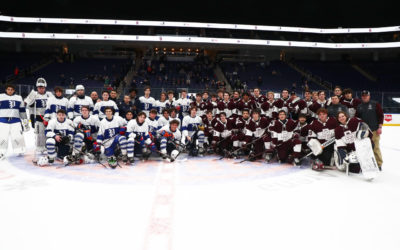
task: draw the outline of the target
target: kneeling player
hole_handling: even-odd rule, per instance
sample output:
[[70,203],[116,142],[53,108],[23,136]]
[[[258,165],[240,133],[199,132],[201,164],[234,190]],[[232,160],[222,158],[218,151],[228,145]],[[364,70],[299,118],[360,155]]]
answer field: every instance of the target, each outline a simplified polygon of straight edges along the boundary
[[351,172],[356,173],[360,173],[360,165],[356,155],[354,142],[356,138],[361,139],[370,137],[372,139],[372,133],[367,125],[358,118],[354,117],[349,119],[349,115],[345,112],[341,111],[337,115],[340,126],[335,129],[335,137],[336,141],[335,148],[335,161],[336,165],[339,170],[343,171],[347,169]]
[[[314,155],[314,160],[312,164],[312,170],[321,170],[325,168],[325,166],[329,166],[333,165],[332,160],[334,149],[333,143],[335,139],[334,136],[334,131],[338,125],[337,120],[332,117],[328,117],[326,108],[320,108],[317,112],[318,119],[313,121],[309,127],[309,140],[308,145]],[[323,146],[325,142],[327,145]]]
[[200,130],[199,129],[199,125],[202,125],[202,118],[199,116],[197,116],[197,111],[196,107],[192,107],[191,109],[190,107],[190,115],[185,117],[184,118],[182,122],[182,143],[184,144],[188,141],[188,145],[189,155],[193,156],[197,156],[199,154],[203,154],[204,152],[204,146],[203,148],[204,140],[204,132]]
[[163,159],[168,158],[172,161],[174,161],[179,154],[180,152],[177,146],[176,145],[176,141],[180,142],[181,138],[181,133],[178,128],[179,124],[179,121],[175,120],[171,120],[168,125],[163,126],[157,133],[158,137],[158,141],[160,149],[161,157],[162,155]]
[[94,147],[95,151],[99,151],[102,145],[104,148],[104,153],[107,158],[108,163],[111,168],[115,168],[118,164],[117,160],[118,154],[117,150],[118,145],[122,156],[123,161],[127,163],[127,142],[125,136],[126,127],[124,127],[125,120],[119,116],[114,116],[114,111],[111,107],[107,107],[103,110],[106,116],[100,123],[99,130],[96,143],[94,143]]
[[232,129],[234,128],[234,124],[232,120],[231,119],[227,119],[225,112],[221,112],[219,118],[216,119],[216,121],[213,126],[213,139],[212,143],[214,148],[217,149],[214,151],[218,152],[222,155],[228,155],[232,147],[232,141],[231,137],[232,133]]
[[66,111],[61,109],[57,111],[57,117],[50,120],[46,128],[45,133],[47,138],[46,141],[46,147],[48,155],[47,157],[44,156],[40,158],[37,163],[39,166],[43,166],[48,165],[53,163],[56,157],[62,159],[70,153],[70,142],[73,138],[74,130],[73,122],[66,118]]
[[268,129],[271,135],[272,142],[275,146],[279,162],[289,162],[294,163],[298,165],[300,163],[299,159],[301,152],[302,142],[298,139],[298,135],[294,133],[297,126],[296,122],[291,119],[287,119],[287,115],[285,111],[281,110],[278,114],[278,120],[274,120],[270,125]]
[[85,153],[85,151],[90,152],[93,148],[93,143],[95,142],[100,124],[99,118],[94,115],[90,115],[90,106],[81,106],[81,116],[77,116],[73,121],[76,131],[74,138],[73,150],[71,156],[66,159],[70,162],[80,163],[82,157]]
[[157,149],[155,145],[152,141],[149,134],[149,125],[146,120],[146,115],[144,112],[140,112],[137,117],[129,122],[127,126],[128,148],[128,160],[132,163],[134,162],[134,158],[135,152],[139,152],[145,160],[149,157],[151,153],[148,149],[149,146],[153,150]]

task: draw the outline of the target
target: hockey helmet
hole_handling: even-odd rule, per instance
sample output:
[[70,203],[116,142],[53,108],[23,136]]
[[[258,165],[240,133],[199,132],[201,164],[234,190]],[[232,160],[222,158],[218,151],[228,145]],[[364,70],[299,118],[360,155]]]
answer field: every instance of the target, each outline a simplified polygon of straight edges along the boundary
[[47,87],[47,83],[45,79],[43,78],[38,78],[36,82],[36,87]]

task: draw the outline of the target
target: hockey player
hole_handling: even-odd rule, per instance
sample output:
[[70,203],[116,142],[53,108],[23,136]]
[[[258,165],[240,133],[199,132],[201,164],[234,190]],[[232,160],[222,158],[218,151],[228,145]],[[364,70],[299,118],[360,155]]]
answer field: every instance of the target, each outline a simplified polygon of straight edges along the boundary
[[267,99],[264,95],[261,94],[261,90],[258,88],[254,88],[253,94],[254,92],[254,96],[253,98],[256,104],[257,108],[261,108],[261,105],[268,100]]
[[234,157],[238,156],[241,152],[238,149],[242,147],[245,143],[246,137],[246,128],[251,120],[250,115],[250,111],[246,109],[245,109],[243,110],[242,111],[242,117],[237,117],[236,119],[232,119],[234,124],[233,134],[232,137],[233,149],[235,153]]
[[170,91],[167,92],[168,101],[167,99],[165,108],[169,109],[174,107],[177,106],[176,100],[175,100],[174,96],[174,92],[170,90]]
[[206,113],[206,117],[203,119],[202,119],[204,126],[204,131],[205,139],[204,143],[208,144],[207,145],[208,153],[212,153],[214,151],[212,147],[211,146],[213,138],[213,128],[215,121],[216,123],[216,117],[215,119],[211,111],[207,111]]
[[315,119],[312,115],[312,113],[309,108],[313,103],[312,94],[312,93],[309,89],[305,90],[304,95],[305,96],[303,100],[306,102],[307,106],[307,122],[310,123],[311,123],[311,121]]
[[68,106],[68,99],[63,96],[63,91],[62,87],[55,87],[54,89],[54,93],[55,95],[49,98],[47,102],[45,113],[44,117],[47,123],[50,119],[56,118],[57,114],[57,111],[61,109],[66,110],[67,110]]
[[162,117],[161,115],[157,122],[158,123],[157,128],[158,129],[159,129],[169,124],[170,122],[169,111],[168,109],[164,109],[162,112]]
[[274,92],[270,91],[267,94],[267,99],[261,106],[261,108],[262,116],[272,119],[277,116],[277,109],[274,105],[275,101],[274,94]]
[[40,157],[37,163],[40,166],[44,166],[53,164],[56,157],[60,159],[64,159],[70,152],[70,142],[73,140],[74,130],[73,122],[66,118],[66,111],[61,109],[57,111],[57,117],[50,120],[48,125],[45,131],[47,139],[46,141],[47,157],[45,156]]
[[159,115],[162,115],[163,110],[166,108],[167,100],[167,96],[165,92],[162,92],[160,95],[160,100],[157,100],[155,103],[155,107],[154,107],[157,111]]
[[159,118],[157,115],[157,111],[154,109],[152,109],[149,114],[149,115],[145,120],[148,126],[148,130],[150,138],[152,141],[154,140],[153,135],[156,135],[157,130],[159,129],[159,125],[158,122]]
[[81,107],[84,106],[88,106],[90,107],[90,111],[93,112],[93,101],[89,96],[85,96],[85,89],[83,85],[77,85],[75,89],[76,93],[76,95],[70,98],[68,106],[68,118],[72,120],[76,117],[81,115]]
[[155,100],[154,98],[150,96],[151,91],[150,87],[145,87],[144,90],[144,96],[141,96],[139,99],[140,105],[139,109],[147,115],[145,116],[149,116],[150,110],[152,110],[155,105]]
[[231,112],[231,117],[235,118],[238,117],[238,111],[237,106],[239,101],[240,103],[240,93],[237,91],[235,91],[234,90],[233,95],[228,105],[228,108]]
[[182,144],[184,144],[189,143],[190,145],[189,155],[193,156],[197,156],[197,154],[204,154],[204,132],[200,130],[199,129],[199,125],[203,124],[202,123],[202,119],[197,115],[197,111],[196,107],[192,107],[190,110],[190,115],[185,117],[184,118],[182,122]]
[[181,120],[186,116],[189,115],[189,111],[191,102],[192,102],[190,98],[188,97],[187,92],[186,90],[182,90],[181,93],[181,99],[180,97],[177,101],[177,105],[176,108],[179,107],[179,116]]
[[[339,102],[341,102],[344,98],[344,96],[342,94],[342,90],[340,86],[335,86],[333,96],[337,96],[339,98]],[[332,102],[332,97],[331,97],[329,98],[328,98],[327,102],[327,106],[330,106]]]
[[96,115],[90,115],[90,106],[82,106],[81,111],[82,115],[77,117],[73,121],[74,127],[76,128],[76,132],[74,136],[73,150],[71,156],[69,160],[72,161],[78,162],[81,157],[84,153],[82,149],[83,149],[84,144],[87,151],[91,151],[93,148],[93,143],[95,142],[100,125],[100,121]]
[[114,115],[117,116],[119,116],[119,110],[115,102],[114,101],[109,99],[110,97],[110,95],[108,91],[103,91],[102,94],[102,101],[96,103],[93,110],[93,115],[94,115],[98,116],[99,120],[101,120],[105,117],[105,113],[104,112],[106,107],[112,107],[115,113]]
[[291,119],[296,120],[298,119],[299,114],[307,114],[308,110],[306,102],[302,99],[297,96],[295,92],[292,92],[291,95],[291,100],[289,104],[289,108],[290,114]]
[[[301,152],[302,144],[298,136],[295,132],[297,126],[296,122],[289,118],[284,110],[280,110],[278,114],[278,119],[271,122],[271,123],[268,129],[271,135],[272,144],[271,142],[270,146],[274,148],[277,154],[278,160],[280,162],[284,162],[293,163],[297,165],[300,163],[299,157],[301,156]],[[268,162],[271,158],[271,155],[267,154],[266,159]],[[267,145],[266,148],[267,152],[270,148]]]
[[197,110],[197,115],[201,117],[202,118],[204,118],[207,111],[211,111],[213,110],[213,106],[209,99],[209,95],[207,91],[205,91],[202,96],[202,100],[200,104],[200,110]]
[[161,128],[157,131],[157,137],[161,155],[165,160],[168,156],[171,161],[171,162],[175,160],[179,154],[180,153],[177,146],[176,147],[176,142],[180,143],[181,137],[181,133],[178,128],[180,122],[176,120],[172,120],[166,125]]
[[311,114],[316,120],[318,117],[317,111],[322,108],[326,109],[327,107],[327,102],[325,98],[326,97],[325,92],[325,91],[320,90],[322,91],[318,91],[318,97],[317,101],[314,101],[313,103],[309,108],[311,112]]
[[362,139],[365,138],[372,138],[372,133],[366,123],[362,122],[362,120],[356,117],[350,118],[348,114],[343,111],[339,111],[337,116],[340,126],[336,127],[335,132],[335,162],[338,169],[342,171],[347,170],[348,168],[349,172],[358,173],[360,172],[360,167],[355,151],[355,147],[354,142],[356,138]]
[[358,105],[361,104],[361,100],[357,98],[353,98],[353,93],[351,89],[349,88],[343,90],[344,98],[344,99],[340,102],[348,108],[349,116],[351,118],[355,116]]
[[212,107],[212,113],[214,117],[217,113],[218,109],[217,105],[218,105],[217,95],[215,94],[213,94],[212,93],[210,102]]
[[284,110],[287,114],[289,111],[289,104],[291,100],[289,96],[289,90],[287,89],[283,89],[281,93],[281,98],[277,99],[274,103],[274,105],[276,108],[276,112],[274,116],[275,119],[278,119],[278,115],[277,111],[282,110]]
[[308,141],[308,135],[309,125],[307,122],[307,115],[302,113],[300,113],[298,117],[297,124],[295,131],[296,135],[297,133],[299,137],[299,139],[302,143],[302,156],[303,156],[308,153],[309,153],[309,149],[307,145]]
[[253,100],[250,99],[250,96],[247,92],[243,93],[242,98],[237,104],[237,112],[238,116],[242,117],[242,112],[244,109],[251,110],[256,109],[257,105],[256,104]]
[[127,126],[128,150],[128,159],[130,163],[134,162],[135,151],[139,153],[137,154],[141,154],[143,159],[147,159],[151,153],[147,148],[148,146],[151,150],[155,150],[156,148],[155,144],[152,141],[149,134],[149,127],[146,121],[146,115],[144,112],[140,112],[136,118],[136,119],[130,121]]
[[107,158],[108,163],[111,168],[115,168],[118,164],[117,159],[117,147],[118,145],[121,152],[123,162],[127,162],[127,141],[125,136],[126,128],[124,125],[124,119],[119,116],[114,116],[114,110],[110,107],[106,107],[104,111],[106,116],[100,123],[99,129],[97,137],[96,143],[94,143],[94,152],[99,151],[102,146],[104,149],[104,153]]
[[334,148],[333,143],[323,148],[322,144],[332,139],[332,143],[334,139],[334,131],[338,125],[337,120],[332,117],[328,117],[327,110],[324,108],[320,108],[317,112],[318,118],[311,123],[309,127],[309,133],[308,135],[309,139],[308,146],[313,153],[315,159],[312,164],[312,170],[322,170],[326,166],[332,166],[331,161],[333,154]]
[[[197,113],[200,117],[201,116],[203,115],[202,111],[203,112],[201,108],[202,100],[202,95],[199,93],[197,93],[195,97],[195,101],[191,103],[191,108],[194,107],[196,107]],[[190,114],[190,108],[189,110],[189,116]]]
[[8,148],[9,140],[10,138],[14,153],[23,154],[25,151],[25,143],[22,130],[21,123],[22,123],[24,132],[29,130],[29,123],[27,119],[24,103],[21,96],[15,94],[15,89],[14,85],[7,84],[5,89],[5,93],[0,94],[0,129],[1,133],[0,138],[0,160],[4,159]]
[[225,92],[223,95],[223,100],[219,101],[217,105],[218,110],[217,112],[218,116],[221,112],[224,112],[228,118],[230,118],[232,114],[232,110],[230,108],[229,110],[230,96],[228,92]]
[[181,119],[178,117],[178,113],[176,108],[171,108],[169,111],[169,119],[170,121],[175,120],[179,121],[179,128],[178,126],[179,130],[181,127]]
[[[271,139],[270,138],[267,130],[270,123],[270,121],[268,118],[260,116],[260,111],[257,109],[253,110],[251,116],[253,116],[246,127],[245,140],[243,146],[250,147],[248,146],[253,146],[253,150],[251,150],[249,157],[250,160],[256,160],[257,158],[261,158],[264,151],[264,144],[270,143]],[[252,142],[251,145],[248,143]]]
[[25,100],[26,105],[30,107],[30,111],[33,116],[34,124],[33,122],[34,127],[36,152],[43,153],[46,149],[46,141],[45,128],[47,124],[47,121],[44,121],[44,118],[48,99],[54,95],[50,92],[46,91],[47,84],[44,78],[38,78],[36,83],[37,91],[32,90]]
[[227,118],[225,113],[221,111],[219,118],[216,118],[216,120],[213,125],[213,138],[212,145],[215,150],[215,152],[219,152],[222,155],[227,155],[230,151],[232,148],[232,141],[231,137],[234,126],[233,120]]

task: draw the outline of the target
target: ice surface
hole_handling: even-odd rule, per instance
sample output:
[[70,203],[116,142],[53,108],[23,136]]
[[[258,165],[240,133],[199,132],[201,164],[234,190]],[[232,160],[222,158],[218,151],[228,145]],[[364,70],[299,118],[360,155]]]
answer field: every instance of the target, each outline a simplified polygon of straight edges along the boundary
[[172,249],[176,250],[245,249],[254,250],[263,249],[386,249],[400,249],[400,165],[397,160],[400,153],[400,127],[384,127],[381,143],[384,161],[383,172],[372,182],[365,181],[363,177],[358,175],[347,176],[343,173],[331,170],[316,172],[306,168],[301,169],[287,165],[269,164],[259,162],[253,163],[235,164],[233,160],[217,160],[214,156],[170,163],[154,160],[144,163],[138,163],[133,167],[124,166],[113,170],[98,166],[73,166],[65,168],[39,168],[31,164],[33,143],[33,135],[31,131],[25,135],[29,150],[25,157],[18,157],[10,153],[7,160],[0,162],[0,249],[5,250],[106,249]]

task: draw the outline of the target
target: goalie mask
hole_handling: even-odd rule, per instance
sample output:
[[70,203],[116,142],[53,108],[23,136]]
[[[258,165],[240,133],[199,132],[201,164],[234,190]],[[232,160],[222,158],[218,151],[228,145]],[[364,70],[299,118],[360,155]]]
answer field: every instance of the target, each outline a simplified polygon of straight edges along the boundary
[[47,87],[47,83],[45,79],[43,78],[38,78],[36,82],[36,87]]

